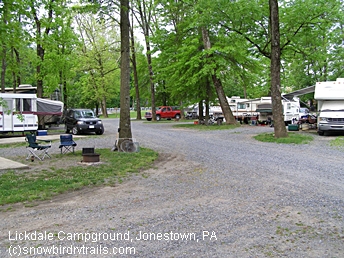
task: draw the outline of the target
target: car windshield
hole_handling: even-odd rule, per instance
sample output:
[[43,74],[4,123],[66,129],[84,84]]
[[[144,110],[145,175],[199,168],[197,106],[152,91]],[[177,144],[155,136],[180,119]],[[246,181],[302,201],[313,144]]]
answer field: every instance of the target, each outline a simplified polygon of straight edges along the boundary
[[82,110],[75,113],[78,114],[78,117],[85,118],[95,118],[95,116],[92,110]]

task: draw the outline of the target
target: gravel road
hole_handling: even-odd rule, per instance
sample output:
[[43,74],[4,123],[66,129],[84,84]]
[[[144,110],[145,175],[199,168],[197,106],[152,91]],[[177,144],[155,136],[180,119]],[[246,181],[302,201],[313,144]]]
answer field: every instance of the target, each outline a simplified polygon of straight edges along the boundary
[[[314,136],[314,141],[306,145],[290,145],[258,142],[251,137],[262,132],[273,132],[273,127],[244,126],[233,130],[213,131],[200,131],[172,128],[173,123],[151,123],[140,121],[132,121],[133,136],[142,146],[157,150],[161,154],[156,166],[118,186],[89,189],[62,195],[33,207],[23,207],[17,204],[13,209],[0,213],[0,257],[8,257],[21,251],[20,257],[107,257],[115,256],[138,257],[344,257],[344,150],[329,146],[334,136]],[[104,120],[106,132],[102,137],[93,137],[89,139],[78,139],[78,147],[111,148],[115,139],[118,119]],[[15,153],[25,155],[24,148],[0,149],[0,156],[9,157]],[[49,249],[52,254],[43,254]],[[52,150],[59,151],[54,145]],[[43,239],[35,240],[38,236]]]

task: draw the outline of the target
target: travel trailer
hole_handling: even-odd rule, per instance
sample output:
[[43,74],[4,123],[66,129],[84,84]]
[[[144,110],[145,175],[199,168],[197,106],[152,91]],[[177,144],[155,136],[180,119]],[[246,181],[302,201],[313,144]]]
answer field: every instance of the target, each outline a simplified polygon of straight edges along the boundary
[[339,78],[335,81],[317,82],[315,88],[314,99],[317,100],[317,110],[318,114],[317,125],[317,131],[319,135],[324,135],[325,132],[334,131],[344,131],[344,78]]
[[282,95],[282,99],[283,111],[284,121],[286,125],[289,124],[291,124],[297,122],[300,118],[300,102],[299,98],[295,96],[291,98],[287,98]]
[[[250,103],[252,110],[252,115],[258,115],[258,119],[260,123],[269,123],[273,120],[272,109],[272,102],[271,97],[263,97],[255,99],[249,100],[242,103]],[[285,123],[286,125],[294,122],[299,120],[300,104],[299,98],[295,96],[289,97],[282,96],[283,114]]]
[[[234,117],[239,121],[243,121],[247,124],[249,120],[257,120],[262,124],[266,124],[270,123],[273,119],[272,112],[272,102],[271,97],[263,97],[255,99],[242,99],[238,96],[233,96],[230,98],[227,97],[227,100]],[[286,125],[295,122],[299,120],[300,104],[299,98],[295,96],[282,95],[282,100],[284,120]],[[219,106],[210,106],[210,116],[223,119],[222,108],[218,105]],[[198,105],[195,105],[193,110],[190,108],[191,111],[189,113],[193,112],[198,114]],[[203,108],[204,112],[205,112],[205,107]]]

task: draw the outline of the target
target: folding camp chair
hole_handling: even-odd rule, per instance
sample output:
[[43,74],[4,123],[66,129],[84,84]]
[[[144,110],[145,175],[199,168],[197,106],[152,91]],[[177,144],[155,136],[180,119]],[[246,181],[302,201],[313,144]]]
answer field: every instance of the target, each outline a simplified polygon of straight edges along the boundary
[[77,145],[73,140],[73,136],[70,134],[63,134],[61,135],[60,136],[60,144],[59,148],[61,149],[61,154],[64,154],[68,152],[73,152],[74,154],[74,149]]
[[[42,161],[46,156],[50,158],[52,157],[48,154],[48,151],[51,147],[51,140],[38,140],[36,139],[36,135],[32,134],[26,134],[26,141],[28,142],[28,146],[26,147],[29,151],[29,152],[26,159],[28,160],[31,157],[36,158]],[[48,144],[46,145],[42,145],[37,142],[45,142]]]

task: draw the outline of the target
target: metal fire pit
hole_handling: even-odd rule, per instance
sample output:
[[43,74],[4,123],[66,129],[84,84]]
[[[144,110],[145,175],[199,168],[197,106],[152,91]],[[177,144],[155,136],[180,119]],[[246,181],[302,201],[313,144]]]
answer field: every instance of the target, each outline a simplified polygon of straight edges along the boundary
[[99,162],[100,160],[100,154],[94,152],[94,148],[83,148],[82,150],[83,162]]

